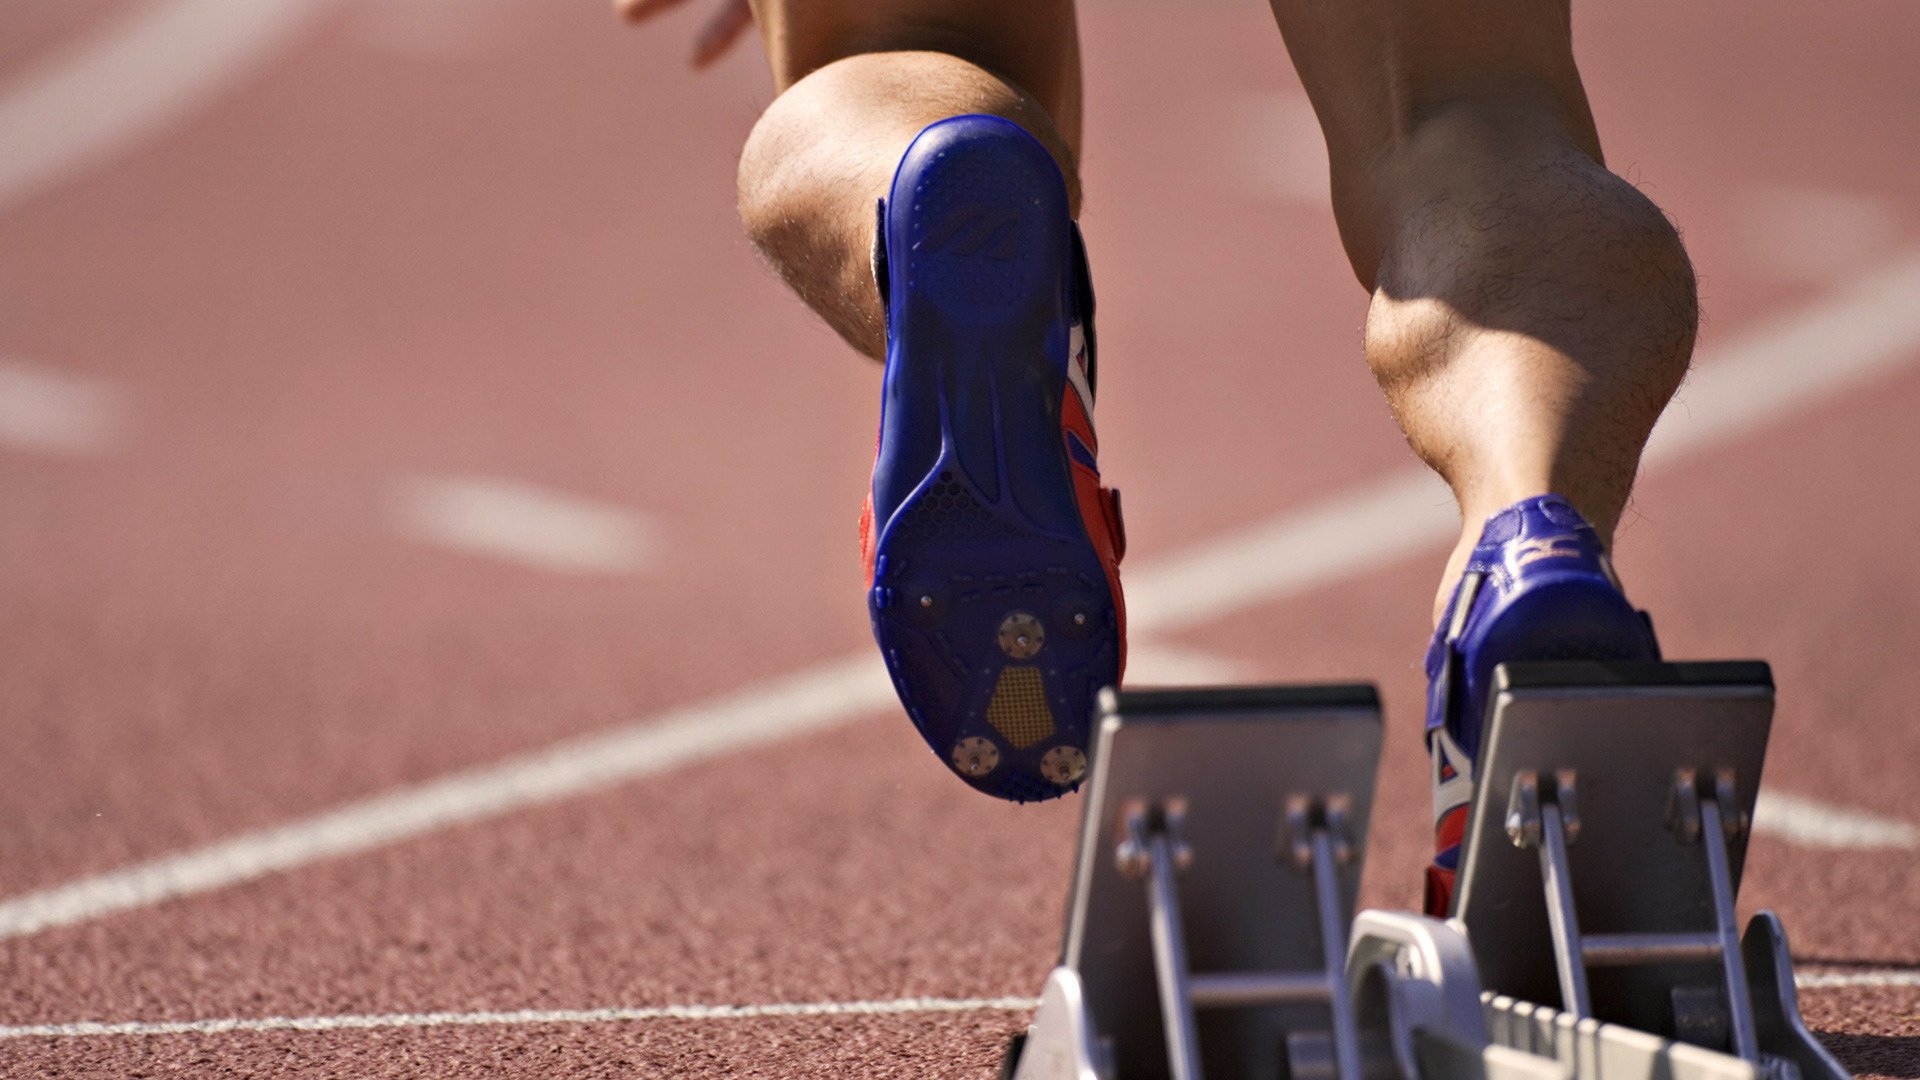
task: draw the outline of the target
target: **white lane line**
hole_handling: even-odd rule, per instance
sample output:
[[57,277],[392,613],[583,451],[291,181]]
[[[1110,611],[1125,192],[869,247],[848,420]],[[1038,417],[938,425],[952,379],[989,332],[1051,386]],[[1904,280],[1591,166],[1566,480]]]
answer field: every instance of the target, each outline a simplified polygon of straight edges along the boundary
[[1643,462],[1653,467],[1699,447],[1744,435],[1776,420],[1842,394],[1877,377],[1910,366],[1920,355],[1920,248],[1910,248],[1842,284],[1804,310],[1767,320],[1712,351],[1711,361],[1696,366],[1653,434]]
[[121,428],[124,411],[120,395],[106,382],[0,357],[0,444],[35,452],[70,455],[96,454],[109,448]]
[[1459,516],[1446,486],[1424,468],[1398,472],[1314,504],[1197,545],[1153,564],[1150,572],[1130,574],[1124,580],[1130,625],[1157,631],[1176,630],[1352,577],[1448,543],[1459,533]]
[[[363,851],[460,823],[481,820],[856,719],[892,705],[892,689],[877,659],[863,651],[788,677],[525,756],[357,802],[319,815],[0,901],[0,940],[228,886],[325,858]],[[1444,545],[1458,529],[1454,512],[1424,471],[1410,470],[1138,568],[1127,575],[1129,607],[1136,642],[1332,583]],[[1903,302],[1920,291],[1920,249],[1841,287],[1811,307],[1766,321],[1710,353],[1687,392],[1691,406],[1665,420],[1655,464],[1738,435],[1851,387],[1902,360],[1920,359],[1920,306]],[[1797,392],[1787,397],[1746,383],[1781,374],[1783,342],[1800,344],[1806,372],[1825,373],[1826,381],[1794,371]]]
[[0,94],[0,209],[26,198],[149,137],[202,104],[223,85],[294,37],[329,0],[155,0],[121,21],[108,32],[13,79]]
[[1885,253],[1898,240],[1902,218],[1890,200],[1857,192],[1790,185],[1760,184],[1739,192],[1732,201],[1738,238],[1744,261],[1739,270],[1784,283],[1817,285]]
[[573,1010],[528,1010],[477,1012],[445,1012],[295,1017],[231,1018],[186,1021],[81,1022],[35,1025],[0,1026],[0,1040],[37,1037],[74,1038],[109,1036],[142,1036],[277,1031],[328,1031],[385,1028],[582,1024],[676,1020],[704,1021],[794,1017],[846,1017],[990,1011],[1032,1011],[1039,999],[1024,997],[968,998],[957,999],[921,997],[889,1000],[731,1005],[674,1005],[651,1007],[617,1007]]
[[1127,685],[1134,686],[1196,684],[1238,681],[1246,676],[1251,666],[1236,659],[1158,642],[1130,644],[1125,675]]
[[1919,987],[1920,987],[1920,971],[1908,969],[1851,972],[1821,972],[1796,974],[1795,983],[1798,989]]
[[565,573],[633,573],[645,567],[653,546],[651,525],[636,512],[521,482],[489,477],[421,477],[398,484],[389,501],[396,528],[403,534],[419,541]]
[[[299,1017],[222,1018],[179,1021],[80,1021],[48,1024],[0,1025],[0,1039],[55,1038],[140,1037],[286,1031],[321,1032],[352,1030],[460,1026],[520,1026],[622,1023],[661,1021],[717,1021],[771,1018],[847,1017],[976,1012],[1030,1012],[1040,1005],[1037,997],[1009,996],[977,998],[906,998],[902,999],[730,1005],[677,1005],[575,1009],[330,1015]],[[1839,973],[1805,973],[1795,976],[1797,989],[1920,987],[1920,971],[1887,969]]]
[[206,892],[328,858],[364,851],[449,827],[598,790],[700,760],[726,755],[877,712],[895,702],[891,683],[877,658],[864,653],[593,736],[568,741],[538,752],[348,804],[338,809],[0,902],[0,940],[175,898]]
[[1803,797],[1785,794],[1764,788],[1759,793],[1753,820],[1754,831],[1803,846],[1853,850],[1920,847],[1920,829],[1909,823],[1834,806]]
[[[1657,468],[1691,452],[1745,435],[1920,359],[1920,247],[1841,284],[1809,306],[1758,323],[1701,353],[1697,366],[1652,435],[1644,467]],[[1461,525],[1446,487],[1423,468],[1400,471],[1326,501],[1191,548],[1154,566],[1152,574],[1128,577],[1127,600],[1129,615],[1156,630],[1174,629],[1352,576],[1452,542]]]
[[1279,198],[1325,212],[1331,197],[1328,152],[1317,117],[1303,92],[1254,93],[1226,102],[1216,114],[1227,131],[1211,143],[1237,156],[1220,174],[1250,194]]

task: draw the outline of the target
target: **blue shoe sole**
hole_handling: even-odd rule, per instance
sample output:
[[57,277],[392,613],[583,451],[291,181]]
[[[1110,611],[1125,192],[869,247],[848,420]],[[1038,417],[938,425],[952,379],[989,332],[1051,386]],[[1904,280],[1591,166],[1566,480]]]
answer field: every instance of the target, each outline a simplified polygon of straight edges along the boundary
[[996,117],[960,117],[930,126],[910,146],[896,173],[884,215],[890,323],[880,442],[873,482],[878,538],[869,604],[873,630],[903,705],[931,748],[958,776],[980,791],[1017,802],[1053,798],[1076,788],[1084,771],[1094,696],[1118,678],[1118,625],[1104,568],[1081,521],[1060,415],[1069,343],[1071,232],[1064,181],[1046,150],[1020,127]]

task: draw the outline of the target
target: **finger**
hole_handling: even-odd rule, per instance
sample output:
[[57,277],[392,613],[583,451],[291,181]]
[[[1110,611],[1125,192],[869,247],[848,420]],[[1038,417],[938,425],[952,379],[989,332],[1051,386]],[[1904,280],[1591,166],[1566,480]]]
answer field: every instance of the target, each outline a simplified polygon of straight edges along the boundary
[[614,0],[614,5],[619,14],[627,21],[638,23],[681,4],[685,0]]
[[747,0],[726,0],[726,4],[703,28],[696,42],[693,64],[697,68],[704,68],[716,61],[733,45],[752,22],[752,13]]

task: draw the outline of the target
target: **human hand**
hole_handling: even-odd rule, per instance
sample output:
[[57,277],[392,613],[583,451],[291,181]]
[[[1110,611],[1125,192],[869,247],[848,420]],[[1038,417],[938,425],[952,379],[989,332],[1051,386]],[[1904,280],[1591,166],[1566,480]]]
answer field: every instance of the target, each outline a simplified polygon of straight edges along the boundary
[[[752,13],[747,0],[720,0],[713,16],[707,21],[696,38],[691,64],[697,69],[708,67],[726,53],[752,22]],[[614,0],[615,10],[628,22],[639,23],[683,4],[687,0]]]

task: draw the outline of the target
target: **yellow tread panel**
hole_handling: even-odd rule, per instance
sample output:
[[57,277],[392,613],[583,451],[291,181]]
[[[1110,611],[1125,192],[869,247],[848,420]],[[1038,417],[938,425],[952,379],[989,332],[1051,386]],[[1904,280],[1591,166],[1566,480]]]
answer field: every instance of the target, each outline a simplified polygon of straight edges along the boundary
[[990,725],[1003,736],[1012,747],[1023,750],[1051,736],[1055,730],[1055,722],[1046,700],[1044,684],[1038,667],[1011,665],[1003,669],[987,708],[987,718]]

